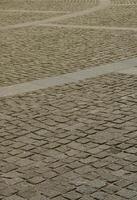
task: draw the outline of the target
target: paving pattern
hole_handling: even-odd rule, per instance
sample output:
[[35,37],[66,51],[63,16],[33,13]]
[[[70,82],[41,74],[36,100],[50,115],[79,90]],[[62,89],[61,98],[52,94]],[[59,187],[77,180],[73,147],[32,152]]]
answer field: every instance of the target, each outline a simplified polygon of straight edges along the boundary
[[137,113],[137,106],[136,102],[137,94],[137,77],[120,74],[111,74],[76,84],[67,85],[62,87],[57,87],[44,91],[40,91],[25,95],[7,98],[1,98],[0,106],[1,108],[1,141],[0,139],[1,164],[0,168],[1,172],[1,188],[0,193],[5,200],[9,196],[19,196],[25,199],[45,198],[62,199],[82,199],[86,198],[93,199],[126,199],[135,199],[137,196],[136,184],[137,180],[137,143],[137,121],[136,117]]
[[46,10],[63,11],[71,11],[84,10],[90,7],[97,5],[99,2],[99,0],[84,0],[86,1],[78,0],[11,0],[3,0],[0,5],[0,8],[5,10],[10,9],[16,10],[14,9],[23,10],[21,9],[30,10]]
[[92,30],[74,29],[58,28],[54,27],[50,28],[43,27],[35,28],[29,28],[14,30],[6,32],[0,32],[0,46],[2,46],[0,64],[2,70],[4,67],[4,71],[0,74],[0,85],[6,85],[18,83],[37,79],[46,77],[53,76],[75,71],[79,69],[83,69],[88,67],[95,66],[112,62],[119,60],[130,58],[137,56],[137,33],[131,31],[129,36],[129,31],[119,31],[95,30],[97,31]]
[[42,89],[46,89],[50,87],[59,86],[60,86],[71,83],[76,83],[79,81],[81,81],[90,78],[99,77],[97,76],[113,73],[115,72],[120,73],[137,74],[136,64],[137,62],[137,58],[131,58],[133,59],[124,60],[120,62],[109,64],[104,65],[94,68],[92,67],[87,69],[79,70],[75,72],[68,73],[61,75],[47,78],[39,79],[18,84],[6,86],[4,87],[0,87],[0,97],[5,97],[23,94],[29,92],[31,92]]
[[[30,22],[15,24],[16,25],[11,25],[4,27],[0,27],[0,30],[16,29],[18,28],[25,27],[34,26],[38,26],[42,23],[51,22],[60,21],[66,19],[73,18],[71,17],[76,17],[89,14],[89,13],[105,8],[109,6],[110,5],[110,1],[108,0],[103,0],[103,1],[101,0],[100,3],[101,4],[95,5],[92,9],[92,7],[85,9],[87,10],[82,10],[78,11],[80,10],[67,14],[63,15],[64,16],[54,17],[46,20],[38,20]],[[6,11],[7,13],[7,10]]]
[[61,12],[62,13],[54,12],[49,13],[35,12],[36,13],[30,12],[16,12],[18,11],[12,12],[8,12],[0,11],[0,26],[4,26],[2,27],[9,25],[13,25],[18,23],[22,23],[29,22],[36,20],[41,20],[50,18],[54,16],[59,16],[57,15],[65,14]]
[[74,18],[67,20],[59,22],[57,23],[72,24],[90,25],[92,26],[96,25],[103,26],[110,26],[127,27],[137,27],[136,12],[137,14],[137,6],[129,6],[127,5],[123,7],[122,8],[121,10],[121,6],[112,6],[109,8],[97,11],[93,13],[88,15],[75,18]]
[[136,0],[16,0],[2,0],[0,4],[0,125],[0,200],[125,200],[137,200],[137,60],[137,43]]
[[121,0],[111,0],[111,3],[115,5],[119,5],[117,6],[122,5],[131,5],[129,6],[137,5],[137,1],[135,0],[123,0],[125,1]]

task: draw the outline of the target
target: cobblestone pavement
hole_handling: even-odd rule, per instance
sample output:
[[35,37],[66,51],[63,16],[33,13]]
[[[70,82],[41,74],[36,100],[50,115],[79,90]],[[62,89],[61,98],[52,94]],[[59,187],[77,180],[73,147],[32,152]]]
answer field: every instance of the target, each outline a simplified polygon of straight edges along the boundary
[[0,63],[1,65],[1,69],[4,68],[4,71],[0,75],[0,85],[4,85],[28,81],[29,80],[62,74],[93,66],[93,67],[102,64],[104,64],[116,61],[119,59],[131,58],[137,55],[137,32],[132,32],[126,31],[89,30],[77,29],[68,29],[62,28],[57,29],[56,27],[48,28],[43,27],[35,28],[29,28],[21,29],[5,32],[0,32],[0,46],[2,46]]
[[[135,57],[137,54],[137,35],[136,31],[104,30],[99,30],[79,28],[79,29],[72,28],[46,27],[37,26],[37,27],[30,26],[11,30],[0,30],[0,45],[2,48],[0,58],[0,86],[23,82],[51,76],[53,76],[75,71],[81,69],[102,64],[110,63],[119,60]],[[72,22],[71,18],[61,22],[68,25],[77,22],[77,24],[91,24],[100,26],[105,25],[110,25],[113,21],[113,25],[119,25],[126,23],[130,24],[131,27],[136,27],[136,18],[135,16],[136,10],[133,6],[127,7],[116,7],[108,8],[96,12],[91,15],[80,17],[76,17]],[[17,1],[13,3],[15,12],[11,12],[10,3],[5,1],[1,7],[5,8],[8,3],[7,10],[0,13],[2,18],[1,23],[6,25],[8,23],[14,23],[25,20],[43,19],[45,18],[50,19],[51,15],[56,16],[62,15],[62,13],[39,13],[17,12],[17,6],[14,5]],[[86,6],[90,4],[95,6],[97,1],[86,1]],[[72,1],[67,5],[75,4],[76,1]],[[127,17],[123,18],[123,13]],[[7,11],[9,7],[10,11],[8,13]],[[79,0],[79,5],[82,6]],[[134,26],[131,25],[133,21]],[[48,2],[47,0],[42,2]],[[92,15],[97,17],[92,17]]]
[[0,103],[1,111],[0,151],[1,159],[0,169],[1,175],[0,193],[2,199],[47,199],[81,199],[124,199],[137,199],[137,125],[137,100],[137,77],[120,74],[110,74],[94,79],[85,81],[78,84],[72,84],[61,87],[57,87],[44,91],[44,90],[21,96],[17,96],[8,98],[2,98]]
[[[0,200],[127,200],[137,200],[137,68],[137,64],[132,60],[132,68],[126,66],[126,70],[122,71],[115,70],[115,73],[110,73],[94,77],[73,83],[68,80],[66,85],[56,86],[41,90],[37,90],[37,84],[34,91],[19,95],[17,90],[15,96],[5,97],[0,96]],[[54,78],[58,75],[65,74],[91,68],[97,69],[97,67],[110,63],[111,68],[113,63],[122,60],[126,63],[130,63],[129,58],[137,58],[137,29],[136,18],[137,4],[135,0],[30,0],[2,0],[0,4],[0,90],[2,92],[3,87],[49,77]],[[44,20],[53,18],[53,24],[68,25],[63,27],[59,26],[55,27],[44,24]],[[109,30],[95,29],[94,26],[99,27],[106,26],[114,28]],[[1,28],[15,24],[15,28],[5,30]],[[126,27],[128,30],[118,30],[117,27]],[[28,27],[22,27],[22,23],[28,23]],[[78,28],[69,25],[82,25]],[[87,29],[86,25],[91,26],[91,29]],[[39,22],[35,24],[29,22]],[[135,29],[131,31],[132,26]]]
[[64,13],[53,13],[55,12],[49,13],[43,13],[36,12],[38,13],[29,12],[31,13],[27,12],[16,12],[18,11],[12,12],[0,11],[0,26],[12,25],[13,24],[21,23],[30,21],[39,20],[47,19],[51,17],[56,16],[63,14]]
[[64,11],[69,11],[84,10],[90,7],[97,5],[99,2],[99,0],[84,0],[86,1],[78,0],[11,0],[3,0],[0,4],[0,8],[3,9],[17,9],[22,10],[20,9],[33,10],[47,10]]
[[114,5],[109,8],[101,10],[102,11],[97,11],[93,13],[86,16],[83,16],[59,22],[57,23],[72,24],[77,24],[90,25],[95,26],[93,25],[108,26],[127,27],[137,27],[136,12],[137,14],[137,6],[127,6],[127,5],[121,8],[121,6],[116,6]]
[[111,3],[115,5],[132,5],[130,6],[135,5],[137,4],[137,1],[135,0],[123,0],[125,1],[121,0],[111,0]]

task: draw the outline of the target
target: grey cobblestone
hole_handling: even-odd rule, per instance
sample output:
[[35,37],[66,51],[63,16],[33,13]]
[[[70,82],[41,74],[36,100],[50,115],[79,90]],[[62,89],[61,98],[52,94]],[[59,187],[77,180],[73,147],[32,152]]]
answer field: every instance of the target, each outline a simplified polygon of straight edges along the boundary
[[25,200],[25,199],[16,195],[13,195],[13,196],[5,198],[3,199],[6,200]]
[[[2,199],[16,197],[16,198],[31,199],[62,199],[102,199],[106,200],[111,198],[121,200],[125,198],[131,199],[137,197],[136,184],[137,179],[136,172],[137,159],[136,154],[136,130],[127,130],[125,125],[136,121],[136,96],[137,92],[136,83],[137,79],[136,76],[120,74],[111,74],[102,76],[91,80],[87,80],[76,85],[72,84],[47,90],[38,91],[30,94],[17,96],[8,98],[1,98],[0,105],[1,109],[1,113],[0,117],[3,121],[1,132],[8,133],[0,136],[1,152],[0,175],[1,179],[0,184],[0,194],[4,196]],[[54,125],[50,124],[43,126],[47,120],[53,120]],[[71,126],[76,123],[81,123],[73,129],[65,128]],[[106,126],[105,130],[96,128],[98,123],[100,126]],[[126,110],[122,105],[130,105],[130,109]],[[118,118],[121,120],[120,125],[116,128]],[[93,114],[92,107],[95,111],[99,107],[99,111]],[[15,132],[10,128],[14,122],[14,128]],[[10,117],[3,118],[3,114]],[[34,106],[37,101],[40,105]],[[71,109],[71,115],[67,114]],[[15,134],[15,137],[9,137]],[[16,134],[20,129],[20,133]],[[136,126],[136,123],[131,126]],[[15,123],[16,119],[18,123]]]
[[[122,60],[127,58],[131,58],[136,56],[136,32],[121,31],[87,30],[77,29],[67,30],[66,28],[58,29],[54,28],[39,27],[32,27],[28,28],[24,28],[16,30],[8,31],[4,31],[0,32],[0,44],[2,47],[1,54],[0,69],[5,69],[0,74],[0,86],[9,85],[33,80],[41,78],[50,77],[57,75],[64,74],[68,72],[73,72],[79,69],[84,69],[88,67],[94,67],[98,65],[104,64],[111,63],[118,60]],[[47,123],[52,123],[52,120],[48,121],[47,119]],[[100,128],[105,129],[103,126]],[[83,49],[85,53],[83,55]],[[41,38],[38,36],[41,35]]]
[[9,0],[4,0],[6,1],[2,1],[0,4],[1,9],[14,9],[22,10],[20,9],[27,10],[38,10],[43,11],[41,10],[62,11],[72,11],[79,10],[83,9],[84,10],[90,7],[95,6],[98,2],[98,0],[86,0],[86,2],[84,2],[81,0],[78,1],[72,0],[65,1],[61,0],[60,1],[56,0],[45,0],[47,1],[40,0],[26,1],[28,0],[23,1],[23,0],[18,1],[16,0],[12,0],[12,2]]
[[[33,21],[47,19],[51,17],[60,15],[63,13],[40,13],[18,12],[17,11],[13,12],[5,12],[1,10],[0,11],[0,26],[3,27],[9,25],[21,23],[27,22],[31,22]],[[1,7],[1,2],[0,5]]]
[[[26,94],[10,97],[0,98],[0,200],[7,200],[98,200],[122,200],[129,199],[133,200],[137,199],[137,107],[137,76],[118,73],[113,73],[73,84],[41,90]],[[1,48],[0,61],[0,85],[7,85],[50,76],[53,76],[94,66],[136,56],[136,32],[131,30],[123,31],[113,30],[71,29],[55,27],[33,27],[21,28],[14,30],[0,31],[0,44]],[[43,11],[46,9],[50,11],[73,12],[87,9],[98,4],[99,1],[94,0],[78,1],[73,0],[65,1],[50,0],[42,1],[5,0],[0,3],[1,9],[7,9],[1,13],[2,18],[1,23],[12,23],[21,22],[19,16],[23,16],[21,20],[36,20],[51,16],[51,13],[25,12],[22,10]],[[112,7],[105,9],[75,20],[66,20],[64,23],[93,23],[100,25],[136,27],[136,2],[133,0],[111,0]],[[12,11],[22,9],[21,13]],[[52,15],[63,15],[57,12]],[[9,14],[8,9],[12,10]],[[125,4],[131,4],[129,7]]]
[[136,0],[123,0],[125,1],[121,0],[111,0],[112,4],[120,6],[118,5],[131,5],[129,6],[136,5],[137,4]]
[[[104,10],[97,11],[92,14],[85,16],[83,16],[62,21],[63,22],[57,22],[63,24],[83,25],[100,26],[118,27],[135,27],[136,29],[137,23],[135,19],[136,19],[137,6],[129,6],[128,5],[123,7],[117,6],[112,6],[109,8],[107,8]],[[123,2],[125,2],[124,0]],[[137,5],[137,3],[135,4]]]

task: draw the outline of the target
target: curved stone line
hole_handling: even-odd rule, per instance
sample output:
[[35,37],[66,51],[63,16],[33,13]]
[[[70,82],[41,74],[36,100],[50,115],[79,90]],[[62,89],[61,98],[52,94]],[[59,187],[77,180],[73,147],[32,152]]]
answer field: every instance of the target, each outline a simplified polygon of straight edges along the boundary
[[127,31],[135,31],[136,33],[137,29],[137,28],[131,27],[118,27],[110,26],[112,27],[106,26],[98,26],[82,25],[71,25],[59,24],[49,23],[45,24],[43,23],[38,25],[41,26],[54,27],[61,28],[76,29],[91,29],[95,30],[93,29],[98,30],[112,30]]
[[47,23],[60,21],[71,18],[80,16],[87,15],[98,10],[99,10],[103,9],[107,7],[111,4],[110,0],[100,0],[100,1],[99,5],[98,5],[94,7],[89,9],[76,12],[72,13],[59,16],[43,20],[40,20],[32,22],[21,23],[13,25],[9,25],[4,27],[0,27],[0,30],[4,30],[13,29],[32,26],[37,26],[42,23]]
[[116,7],[121,6],[137,6],[137,3],[133,3],[135,4],[112,4],[112,6],[118,6]]
[[14,12],[12,13],[16,12],[29,13],[60,13],[61,15],[61,13],[65,14],[66,13],[70,13],[70,11],[62,11],[48,10],[50,11],[46,10],[21,10],[17,9],[19,10],[4,9],[0,9],[0,12]]

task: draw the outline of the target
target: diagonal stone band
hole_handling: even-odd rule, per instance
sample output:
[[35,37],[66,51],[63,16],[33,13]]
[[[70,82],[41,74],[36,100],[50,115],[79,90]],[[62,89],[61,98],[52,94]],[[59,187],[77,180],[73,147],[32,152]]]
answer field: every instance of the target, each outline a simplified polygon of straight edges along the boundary
[[[83,70],[79,70],[79,71],[58,76],[46,78],[44,79],[40,79],[32,81],[14,85],[3,87],[0,88],[0,97],[4,97],[17,95],[42,89],[45,89],[50,87],[59,86],[66,84],[72,83],[76,83],[82,80],[88,79],[89,78],[93,78],[98,76],[107,74],[112,73],[116,73],[124,71],[124,73],[129,70],[130,70],[136,66],[137,66],[137,58],[134,58],[130,59],[114,63],[105,65],[103,66],[99,66],[94,68],[90,68]],[[137,68],[135,68],[134,71],[137,71]]]

